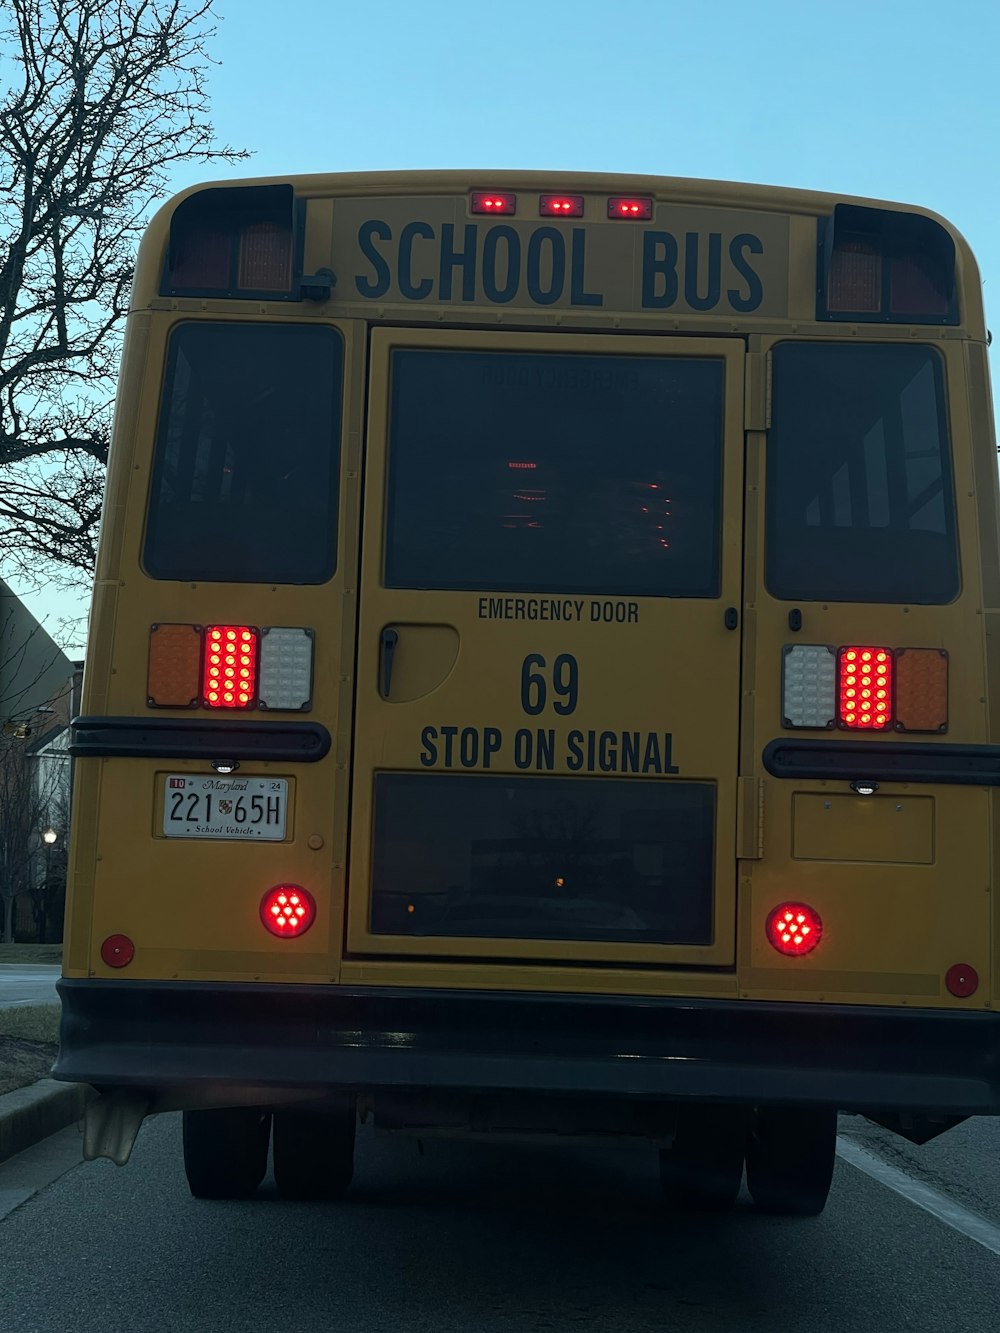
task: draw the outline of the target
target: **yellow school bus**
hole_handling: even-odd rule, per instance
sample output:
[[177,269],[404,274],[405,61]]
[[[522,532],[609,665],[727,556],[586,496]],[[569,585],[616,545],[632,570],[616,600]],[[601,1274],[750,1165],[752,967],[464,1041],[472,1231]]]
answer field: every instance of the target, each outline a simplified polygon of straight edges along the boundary
[[187,1180],[199,1197],[248,1197],[272,1163],[277,1189],[290,1198],[334,1198],[350,1183],[357,1116],[391,1131],[634,1137],[657,1149],[664,1193],[676,1207],[728,1210],[745,1180],[762,1209],[818,1213],[830,1188],[837,1110],[859,1111],[921,1142],[969,1115],[1000,1113],[999,916],[1000,550],[984,317],[975,259],[952,226],[921,208],[803,191],[649,176],[408,171],[216,183],[182,193],[153,218],[140,250],[124,350],[82,708],[73,730],[76,770],[59,1078],[95,1085],[84,1150],[124,1161],[146,1112],[182,1109]]

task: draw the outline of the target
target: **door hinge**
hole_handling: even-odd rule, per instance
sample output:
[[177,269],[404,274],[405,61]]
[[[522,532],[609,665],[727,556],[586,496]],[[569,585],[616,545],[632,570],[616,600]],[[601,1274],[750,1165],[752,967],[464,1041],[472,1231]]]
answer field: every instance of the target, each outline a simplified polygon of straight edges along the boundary
[[762,431],[769,429],[771,422],[771,358],[769,352],[749,352],[746,359],[745,390],[745,415],[744,426],[745,430]]
[[755,777],[739,777],[737,795],[737,858],[743,860],[761,859],[763,855],[764,789],[763,780]]

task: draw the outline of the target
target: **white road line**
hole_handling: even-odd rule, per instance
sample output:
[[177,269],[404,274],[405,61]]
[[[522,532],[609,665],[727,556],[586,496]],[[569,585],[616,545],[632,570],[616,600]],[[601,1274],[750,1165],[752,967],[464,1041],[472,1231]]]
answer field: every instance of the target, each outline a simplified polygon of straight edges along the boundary
[[1000,1226],[963,1207],[941,1192],[893,1167],[876,1155],[840,1135],[837,1140],[837,1154],[844,1160],[931,1214],[952,1228],[978,1243],[995,1255],[1000,1256]]

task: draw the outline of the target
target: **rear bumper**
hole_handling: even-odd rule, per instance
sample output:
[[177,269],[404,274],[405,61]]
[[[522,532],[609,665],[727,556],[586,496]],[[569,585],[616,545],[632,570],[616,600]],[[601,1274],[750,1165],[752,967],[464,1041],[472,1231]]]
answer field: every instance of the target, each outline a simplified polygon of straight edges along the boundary
[[292,1090],[310,1096],[338,1090],[424,1089],[835,1106],[843,1110],[929,1111],[960,1115],[1000,1113],[1000,1014],[779,1003],[324,986],[64,979],[58,984],[63,1006],[60,1054],[53,1074],[57,1079],[149,1091],[155,1104],[184,1105],[222,1104],[240,1092],[283,1101]]

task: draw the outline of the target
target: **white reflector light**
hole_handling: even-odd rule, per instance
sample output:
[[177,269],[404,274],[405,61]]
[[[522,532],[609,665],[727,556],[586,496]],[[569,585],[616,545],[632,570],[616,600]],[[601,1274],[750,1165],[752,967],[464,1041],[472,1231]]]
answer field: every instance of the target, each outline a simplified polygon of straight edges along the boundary
[[785,645],[783,650],[782,725],[788,728],[833,728],[836,716],[836,650],[826,645],[796,645]]
[[258,695],[260,708],[301,711],[307,709],[311,703],[312,668],[313,664],[313,632],[307,629],[267,627],[261,629],[261,640]]

